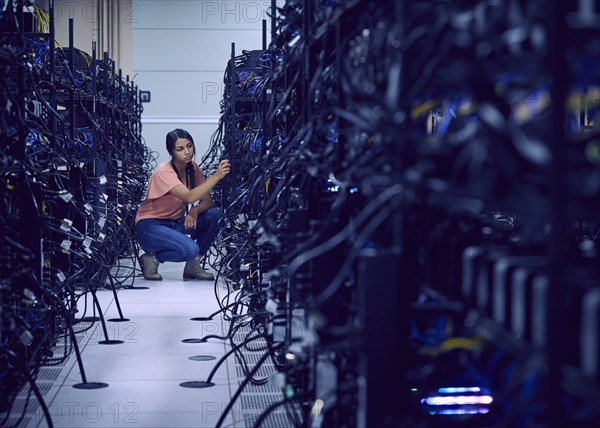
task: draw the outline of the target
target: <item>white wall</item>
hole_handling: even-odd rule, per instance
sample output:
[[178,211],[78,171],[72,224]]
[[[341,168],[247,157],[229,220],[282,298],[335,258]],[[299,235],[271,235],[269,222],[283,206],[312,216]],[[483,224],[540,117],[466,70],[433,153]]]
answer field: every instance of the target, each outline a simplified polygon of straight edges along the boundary
[[[270,42],[270,0],[239,0],[217,1],[191,0],[133,0],[133,69],[134,80],[140,88],[151,92],[151,103],[144,103],[143,124],[143,136],[147,145],[158,154],[158,162],[169,159],[165,146],[165,134],[175,128],[184,128],[192,134],[197,148],[197,161],[207,151],[210,137],[216,129],[220,113],[219,103],[223,93],[223,77],[231,52],[231,42],[236,44],[236,56],[243,50],[262,49],[262,20],[267,19],[269,32],[266,42]],[[282,5],[285,1],[279,0],[277,4]]]

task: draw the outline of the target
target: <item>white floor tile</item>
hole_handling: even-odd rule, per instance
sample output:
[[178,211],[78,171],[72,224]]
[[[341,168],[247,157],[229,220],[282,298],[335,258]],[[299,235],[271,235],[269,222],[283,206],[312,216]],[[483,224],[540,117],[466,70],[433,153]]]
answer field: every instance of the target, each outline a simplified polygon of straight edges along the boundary
[[[74,389],[73,385],[81,382],[82,376],[74,355],[71,356],[59,387],[51,391],[48,404],[54,427],[116,427],[120,426],[153,427],[214,427],[238,386],[237,373],[232,373],[230,361],[221,365],[212,379],[216,386],[204,389],[182,388],[179,383],[189,381],[204,381],[220,359],[231,348],[228,341],[212,339],[205,343],[182,343],[183,339],[203,337],[207,335],[225,335],[229,325],[218,313],[214,320],[201,322],[189,320],[193,317],[210,315],[219,309],[212,282],[202,281],[181,281],[182,264],[166,263],[159,268],[164,280],[154,282],[136,278],[135,286],[149,286],[147,290],[118,289],[118,296],[125,322],[105,322],[107,339],[124,341],[117,345],[102,345],[97,342],[106,338],[100,322],[95,323],[92,328],[84,332],[80,345],[84,369],[88,382],[104,382],[110,384],[107,388],[88,390]],[[112,291],[104,289],[96,293],[106,319],[119,317]],[[223,426],[245,426],[241,419],[241,408],[235,407],[228,415]],[[93,314],[91,295],[86,306],[83,297],[78,303],[79,317]],[[213,361],[193,361],[188,358],[195,355],[215,356]],[[35,415],[38,428],[47,426],[41,413]],[[225,296],[226,290],[221,284],[217,290],[221,297]]]
[[[187,358],[192,355],[163,354],[158,356],[142,355],[120,355],[108,364],[105,355],[85,355],[84,365],[87,376],[93,375],[95,379],[105,382],[118,381],[169,381],[205,380],[220,356],[214,355],[217,359],[209,362],[192,361]],[[67,383],[76,383],[80,381],[79,370],[73,370],[67,379]],[[224,368],[216,372],[215,379],[227,379],[227,374]]]
[[229,384],[218,384],[208,389],[192,389],[180,387],[177,381],[120,381],[110,383],[108,388],[96,390],[81,390],[65,387],[49,407],[55,427],[90,427],[119,426],[158,427],[203,426],[214,426],[218,419],[230,400]]

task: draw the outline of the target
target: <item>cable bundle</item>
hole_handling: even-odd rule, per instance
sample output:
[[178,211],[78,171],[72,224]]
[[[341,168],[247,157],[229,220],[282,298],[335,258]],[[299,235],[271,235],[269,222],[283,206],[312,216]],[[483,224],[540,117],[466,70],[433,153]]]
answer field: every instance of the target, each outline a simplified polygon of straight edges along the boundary
[[[584,10],[558,2],[545,9],[532,1],[495,2],[471,0],[456,2],[432,1],[379,3],[368,2],[288,1],[277,12],[277,36],[265,51],[253,55],[266,61],[259,79],[246,68],[251,55],[238,56],[227,68],[221,122],[206,160],[228,157],[238,162],[220,196],[226,219],[218,248],[221,260],[218,270],[239,293],[260,293],[247,312],[278,333],[267,340],[282,351],[275,355],[283,392],[281,407],[296,402],[303,424],[318,423],[334,426],[513,426],[536,426],[558,420],[590,427],[598,413],[599,331],[593,320],[598,316],[598,174],[597,149],[598,39]],[[380,388],[383,381],[397,387],[392,398]],[[235,101],[237,95],[253,100],[247,104]],[[243,138],[234,138],[239,129],[249,129]],[[569,38],[557,40],[562,25]],[[578,381],[595,393],[586,396]],[[294,322],[302,325],[300,334],[293,333]]]
[[[29,385],[28,403],[32,393],[44,409],[43,399],[35,385],[35,380],[41,366],[61,363],[74,348],[70,341],[74,323],[78,333],[92,326],[76,315],[78,300],[115,281],[119,286],[134,276],[133,268],[124,273],[112,270],[122,258],[134,256],[132,233],[135,211],[141,200],[154,158],[141,139],[141,104],[136,86],[115,72],[115,64],[106,57],[100,60],[80,50],[61,48],[48,33],[49,14],[34,6],[36,28],[26,30],[20,15],[10,3],[2,17],[0,37],[2,78],[0,89],[4,102],[0,114],[0,182],[3,198],[0,208],[0,225],[3,232],[0,240],[1,268],[0,341],[2,349],[0,361],[2,406],[2,422],[17,425],[20,416],[12,413],[12,404],[25,382]],[[65,339],[62,347],[55,347],[60,339]]]

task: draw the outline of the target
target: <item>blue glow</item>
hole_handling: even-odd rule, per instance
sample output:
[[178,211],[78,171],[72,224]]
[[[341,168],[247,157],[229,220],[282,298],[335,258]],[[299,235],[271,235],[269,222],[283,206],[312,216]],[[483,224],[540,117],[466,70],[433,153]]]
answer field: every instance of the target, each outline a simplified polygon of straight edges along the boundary
[[479,387],[444,387],[438,389],[438,392],[442,394],[466,393],[467,392],[481,392],[481,388]]
[[485,405],[493,403],[493,397],[488,395],[473,395],[471,396],[435,396],[422,399],[421,403],[434,406],[441,406],[464,405],[474,405],[483,404]]
[[456,415],[479,414],[485,414],[489,413],[490,409],[488,408],[460,408],[458,409],[446,409],[432,410],[428,412],[432,415],[438,414],[441,415]]

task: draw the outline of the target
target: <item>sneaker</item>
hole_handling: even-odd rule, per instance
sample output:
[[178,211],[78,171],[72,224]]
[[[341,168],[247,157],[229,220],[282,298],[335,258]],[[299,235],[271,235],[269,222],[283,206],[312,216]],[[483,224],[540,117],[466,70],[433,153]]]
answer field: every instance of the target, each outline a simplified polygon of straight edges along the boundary
[[214,281],[214,275],[208,272],[201,267],[202,265],[201,257],[197,256],[196,258],[190,261],[186,262],[183,274],[183,279],[194,280],[201,280]]
[[158,273],[158,269],[159,263],[156,258],[154,254],[150,253],[145,253],[139,258],[140,266],[141,266],[144,279],[149,280],[158,281],[162,281],[162,276]]

